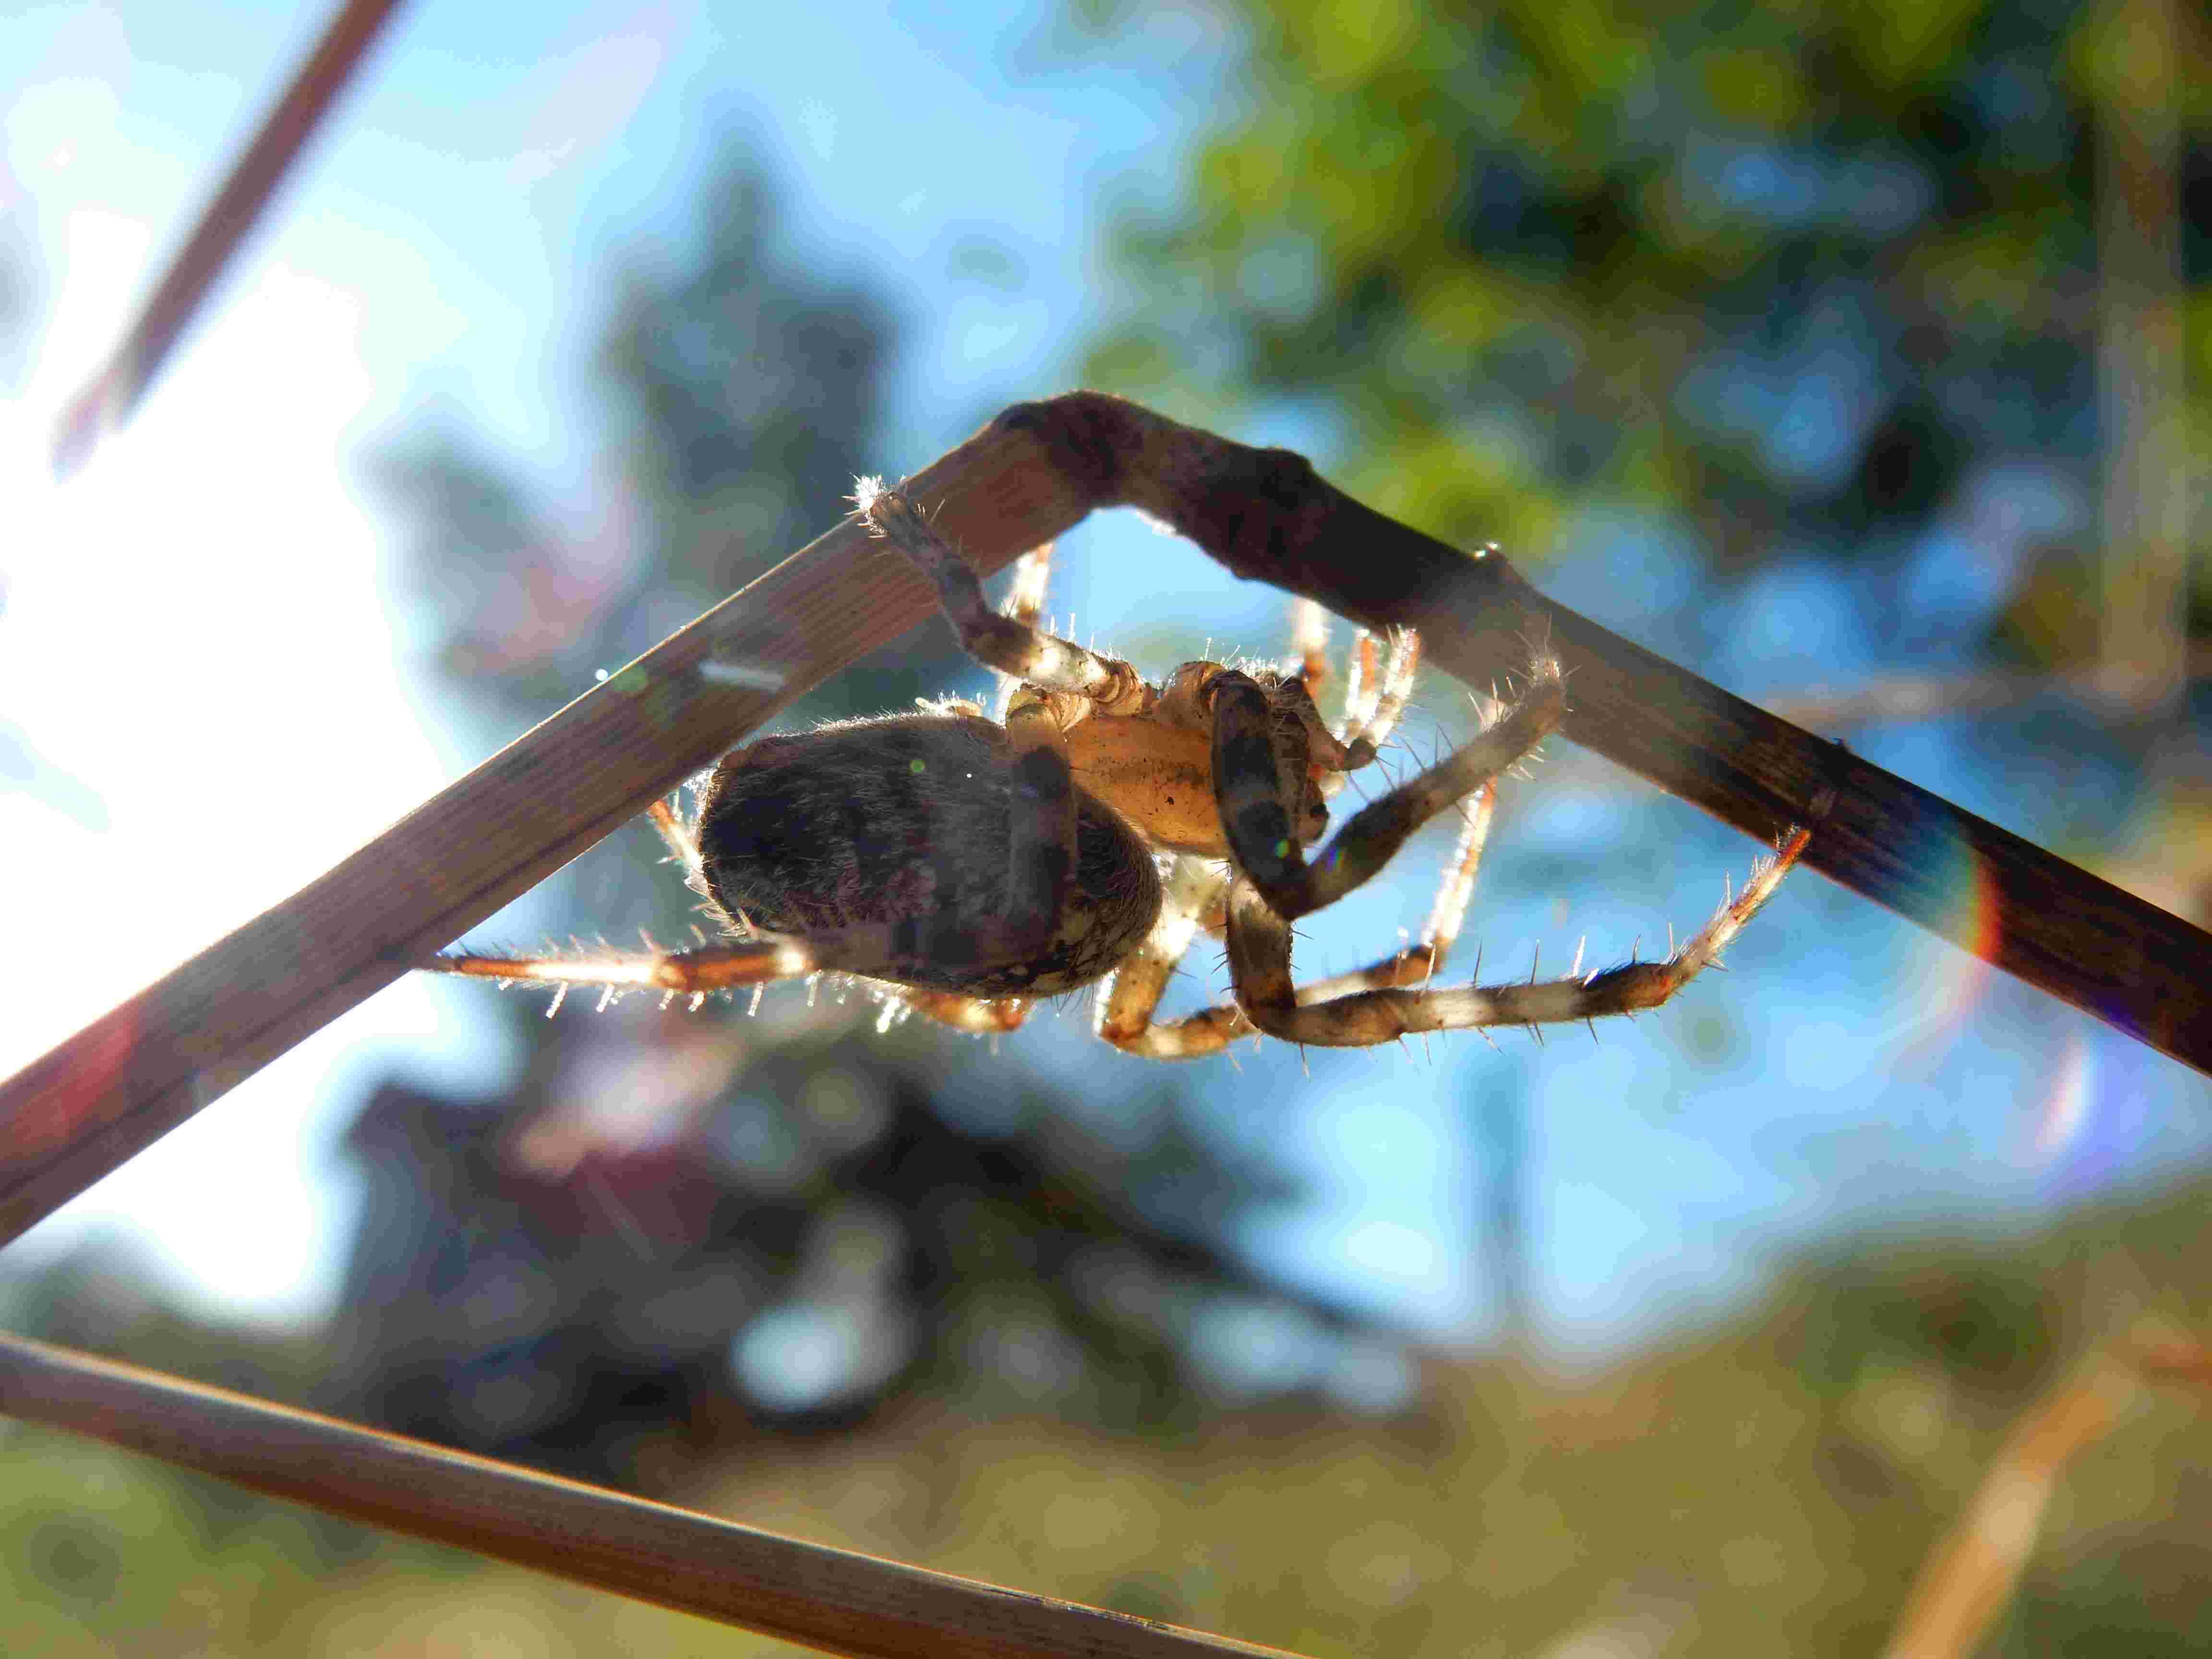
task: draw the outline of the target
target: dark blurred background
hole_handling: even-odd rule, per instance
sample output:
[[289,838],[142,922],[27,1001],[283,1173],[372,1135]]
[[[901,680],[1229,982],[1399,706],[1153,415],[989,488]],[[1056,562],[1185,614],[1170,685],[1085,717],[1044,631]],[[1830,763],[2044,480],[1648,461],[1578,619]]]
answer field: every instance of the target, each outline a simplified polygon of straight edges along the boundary
[[[1364,4],[1076,5],[963,25],[893,6],[802,28],[698,9],[560,16],[526,45],[422,3],[370,64],[200,348],[118,449],[33,514],[8,569],[16,677],[0,680],[17,865],[88,873],[9,900],[20,937],[88,908],[179,805],[260,853],[252,875],[161,876],[234,922],[459,771],[820,532],[860,472],[911,470],[1012,400],[1087,381],[1249,440],[1295,443],[1354,495],[1455,542],[1497,541],[1564,602],[2186,915],[2212,921],[2212,586],[2197,505],[2212,391],[2212,29],[2178,3],[1402,8]],[[1317,1653],[1869,1651],[2017,1415],[2087,1352],[2146,1319],[2202,1328],[2206,1084],[1808,877],[1790,883],[1718,975],[1633,1029],[1162,1067],[1096,1044],[1082,1000],[994,1045],[904,1024],[828,984],[694,1012],[416,984],[267,1074],[170,1146],[0,1260],[12,1326],[851,1546]],[[103,1653],[161,1627],[195,1651],[287,1652],[496,1644],[529,1653],[775,1649],[250,1501],[70,1441],[9,1429],[0,1549],[25,1651]],[[164,246],[313,24],[240,8],[236,50],[123,6],[88,22],[24,20],[0,250],[0,358],[16,450],[133,291],[132,203]],[[1705,915],[1750,844],[1564,747],[1504,799],[1470,929],[1509,969],[1530,949],[1610,960]],[[2189,1400],[2158,1395],[2072,1468],[1996,1651],[2182,1652],[2204,1619],[2207,1431]],[[369,645],[278,606],[240,647],[200,632],[198,683],[248,667],[237,702],[195,709],[149,637],[117,667],[143,759],[120,766],[56,561],[112,546],[126,609],[155,604],[178,564],[264,595],[303,562],[357,561],[343,609]],[[1067,538],[1050,608],[1065,627],[1159,670],[1207,647],[1278,651],[1284,609],[1138,527],[1108,522]],[[641,824],[585,856],[476,938],[683,937],[691,900]],[[937,624],[792,710],[787,726],[983,684]],[[1371,958],[1423,914],[1443,847],[1429,842],[1300,945],[1310,972]],[[112,933],[20,972],[27,1059],[141,965]],[[436,757],[379,785],[367,650],[398,665],[387,702]],[[332,551],[278,491],[337,460],[354,532]],[[288,1270],[263,1282],[187,1243],[213,1208]],[[216,726],[258,757],[252,781],[161,769]],[[1465,731],[1465,699],[1430,683],[1404,734],[1420,754]],[[132,892],[153,956],[209,937]],[[184,533],[150,568],[130,500]],[[269,704],[313,706],[315,741],[263,720]],[[319,1124],[294,1171],[270,1119]],[[304,337],[251,349],[257,303]],[[139,201],[116,179],[131,161],[172,185]],[[1221,994],[1203,945],[1180,999]],[[288,1180],[316,1221],[283,1231]]]

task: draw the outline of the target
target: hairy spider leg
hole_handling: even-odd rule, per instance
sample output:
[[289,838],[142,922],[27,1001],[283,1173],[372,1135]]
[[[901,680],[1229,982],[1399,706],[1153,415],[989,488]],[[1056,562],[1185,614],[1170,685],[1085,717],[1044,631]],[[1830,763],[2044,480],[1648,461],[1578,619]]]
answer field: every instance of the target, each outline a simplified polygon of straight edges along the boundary
[[1113,1046],[1141,1057],[1159,1060],[1197,1058],[1220,1052],[1228,1043],[1255,1029],[1234,1004],[1221,1005],[1172,1023],[1155,1024],[1153,1017],[1170,978],[1197,933],[1212,920],[1218,927],[1230,872],[1218,861],[1180,854],[1170,866],[1161,911],[1144,943],[1123,963],[1103,992],[1097,1007],[1097,1034]]
[[[1556,663],[1540,661],[1523,699],[1455,751],[1371,802],[1346,821],[1310,863],[1294,833],[1297,799],[1310,763],[1304,732],[1271,721],[1267,693],[1247,676],[1232,671],[1219,677],[1212,689],[1212,769],[1225,841],[1241,874],[1286,923],[1333,902],[1378,872],[1413,832],[1522,759],[1559,725],[1565,712],[1565,684]],[[1233,897],[1230,911],[1232,937],[1238,908]]]
[[703,896],[708,891],[696,836],[665,798],[656,799],[647,807],[645,814],[684,869],[687,885]]
[[866,490],[860,517],[872,532],[902,552],[932,580],[966,651],[987,665],[1041,690],[1069,694],[1085,699],[1106,714],[1137,714],[1149,711],[1158,696],[1130,663],[1095,653],[990,610],[974,570],[934,529],[912,501],[892,489]]
[[837,957],[864,957],[888,945],[887,928],[853,929],[854,937],[799,940],[768,936],[674,951],[643,952],[610,951],[579,956],[492,956],[456,951],[433,957],[421,965],[440,972],[502,981],[594,986],[617,990],[658,990],[677,994],[699,994],[775,980],[801,976],[840,965]]
[[1364,628],[1357,632],[1348,654],[1343,704],[1337,730],[1339,738],[1347,742],[1363,730],[1375,711],[1377,657],[1373,634]]
[[[1019,556],[1015,564],[1013,580],[1000,613],[1011,622],[1033,631],[1042,611],[1054,544],[1050,541]],[[1006,724],[1013,697],[1024,683],[1018,677],[996,669],[999,690],[993,718],[1000,725]]]
[[[1152,935],[1117,974],[1099,1005],[1098,1035],[1123,1051],[1158,1060],[1198,1058],[1219,1052],[1233,1041],[1259,1030],[1234,1002],[1222,1004],[1174,1022],[1157,1024],[1152,1018],[1175,966],[1199,932],[1218,933],[1224,927],[1231,870],[1219,863],[1185,856],[1178,859],[1167,883],[1167,899]],[[1426,985],[1441,968],[1457,939],[1471,896],[1492,819],[1496,793],[1493,781],[1477,789],[1420,937],[1408,946],[1365,968],[1297,986],[1295,992],[1300,1005],[1327,1002],[1370,989]]]
[[[1346,732],[1346,742],[1364,739],[1378,749],[1394,730],[1410,697],[1420,657],[1419,634],[1410,628],[1393,629],[1389,638],[1389,647],[1379,677],[1370,675],[1371,691],[1356,728]],[[1372,635],[1362,635],[1368,649],[1372,650]]]
[[1285,1040],[1316,1046],[1371,1046],[1410,1033],[1583,1021],[1658,1007],[1718,957],[1727,945],[1771,895],[1809,843],[1811,831],[1801,825],[1784,836],[1776,856],[1755,865],[1751,878],[1692,939],[1666,961],[1630,963],[1584,976],[1483,985],[1370,989],[1309,1004],[1310,988],[1297,988],[1295,1006],[1285,1007],[1279,987],[1289,984],[1290,932],[1250,883],[1240,879],[1231,887],[1230,932],[1232,969],[1255,1026]]
[[[902,956],[963,954],[981,963],[1024,959],[1035,948],[1018,920],[1008,919],[977,935],[972,928],[958,942],[920,936],[911,924],[877,923],[811,933],[805,939],[772,935],[670,951],[608,951],[574,956],[495,956],[458,951],[434,956],[420,965],[439,972],[501,981],[600,987],[618,992],[636,989],[696,995],[828,971],[872,978],[890,976]],[[1026,1005],[1015,999],[991,1000],[902,985],[891,988],[916,1011],[964,1030],[995,1032],[1016,1029],[1026,1017]]]
[[[1291,830],[1297,792],[1306,763],[1296,734],[1270,729],[1266,693],[1244,676],[1224,676],[1214,690],[1213,765],[1224,831],[1237,872],[1229,897],[1227,937],[1237,1001],[1256,1026],[1291,1040],[1322,1041],[1303,1033],[1334,1030],[1327,1009],[1361,1006],[1375,997],[1397,994],[1408,976],[1428,977],[1457,933],[1487,830],[1494,781],[1557,726],[1566,708],[1558,665],[1540,661],[1525,698],[1459,750],[1355,813],[1310,864]],[[1427,939],[1368,968],[1301,991],[1291,974],[1291,922],[1341,897],[1376,874],[1419,826],[1469,795],[1480,795],[1432,913]],[[1398,1033],[1378,1029],[1373,1037],[1337,1037],[1335,1041],[1378,1041]]]
[[1443,967],[1458,937],[1471,899],[1494,811],[1497,788],[1494,780],[1482,784],[1470,799],[1462,831],[1419,937],[1400,951],[1364,968],[1298,985],[1296,994],[1300,1004],[1328,1002],[1365,989],[1425,986]]
[[1293,597],[1291,623],[1292,672],[1303,678],[1310,693],[1318,699],[1331,674],[1328,653],[1328,613],[1319,603],[1304,596]]
[[938,1023],[971,1035],[996,1036],[1017,1030],[1024,1022],[1031,1006],[1026,998],[988,1000],[948,991],[899,985],[885,987],[888,993],[902,1004]]
[[[1196,1058],[1214,1054],[1257,1029],[1232,1001],[1171,1022],[1153,1019],[1171,975],[1199,933],[1219,934],[1225,927],[1231,870],[1221,862],[1181,854],[1170,870],[1162,913],[1144,945],[1119,969],[1098,1000],[1097,1035],[1123,1051],[1157,1060]],[[1495,782],[1486,782],[1476,790],[1420,939],[1394,955],[1364,969],[1298,988],[1299,1000],[1323,1000],[1368,988],[1424,984],[1442,965],[1462,926],[1494,811]],[[1383,740],[1405,706],[1418,659],[1418,642],[1411,629],[1393,636],[1388,666],[1378,675],[1374,637],[1363,629],[1350,653],[1346,720],[1338,740]],[[1326,623],[1319,607],[1302,599],[1294,615],[1295,642],[1310,690],[1315,653],[1326,652]],[[1324,772],[1324,791],[1333,794],[1343,775]]]
[[[1565,709],[1557,665],[1540,663],[1526,697],[1465,747],[1356,814],[1310,866],[1285,830],[1291,821],[1283,764],[1262,724],[1266,705],[1257,689],[1224,683],[1216,698],[1216,775],[1222,781],[1224,827],[1238,869],[1229,895],[1227,941],[1237,1001],[1255,1026],[1280,1039],[1315,1046],[1370,1046],[1412,1032],[1580,1020],[1658,1006],[1713,961],[1774,890],[1809,842],[1809,830],[1796,829],[1701,930],[1665,962],[1630,964],[1581,977],[1482,987],[1376,985],[1337,994],[1331,981],[1298,988],[1291,979],[1291,921],[1333,902],[1376,873],[1411,830],[1455,798],[1492,780],[1557,726]],[[1395,957],[1369,971],[1389,973]]]
[[[1356,638],[1348,658],[1345,704],[1334,738],[1343,750],[1370,757],[1389,740],[1408,702],[1419,659],[1419,635],[1409,628],[1392,631],[1389,651],[1379,665],[1375,635],[1363,628]],[[1324,770],[1318,780],[1324,799],[1334,799],[1349,782],[1343,771]]]

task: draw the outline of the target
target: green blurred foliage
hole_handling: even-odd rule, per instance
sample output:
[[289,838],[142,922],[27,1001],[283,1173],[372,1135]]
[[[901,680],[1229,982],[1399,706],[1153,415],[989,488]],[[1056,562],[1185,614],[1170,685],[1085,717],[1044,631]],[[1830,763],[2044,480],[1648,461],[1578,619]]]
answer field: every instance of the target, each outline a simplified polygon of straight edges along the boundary
[[[1723,577],[1786,553],[1879,562],[1984,464],[2027,454],[2094,485],[2099,125],[2125,118],[2145,75],[2139,6],[2042,0],[1795,0],[1761,8],[1698,1],[1515,0],[1483,7],[1391,0],[1218,0],[1206,8],[1222,43],[1218,114],[1201,129],[1170,199],[1127,210],[1116,240],[1126,303],[1087,364],[1095,382],[1231,428],[1272,405],[1317,427],[1338,482],[1382,509],[1462,544],[1495,538],[1534,563],[1557,554],[1568,514],[1588,502],[1628,503],[1682,525]],[[2191,354],[2204,361],[2212,288],[2212,95],[2184,71],[2184,276]],[[2031,572],[2007,641],[2044,659],[2082,653],[2083,607],[2053,611]],[[1131,59],[1145,52],[1145,0],[1091,0],[1060,31]],[[2212,434],[2212,375],[2198,374],[2186,413],[2200,455]],[[2180,7],[2184,64],[2212,45],[2200,12]],[[2199,573],[2199,623],[2212,600]]]
[[[2071,1361],[2129,1318],[2116,1285],[2155,1285],[2158,1312],[2191,1329],[2212,1325],[2212,1278],[2201,1243],[2212,1188],[2198,1183],[2003,1247],[1954,1237],[1863,1240],[1784,1267],[1759,1306],[1617,1364],[1562,1374],[1511,1358],[1432,1360],[1422,1402],[1391,1418],[1348,1419],[1285,1403],[1191,1423],[1183,1435],[1114,1434],[1053,1415],[984,1411],[918,1395],[836,1440],[781,1440],[695,1474],[683,1501],[771,1529],[1322,1656],[1535,1656],[1579,1633],[1593,1650],[1854,1656],[1880,1650],[1919,1563],[1967,1504],[2010,1427]],[[320,1518],[97,1448],[19,1426],[0,1436],[0,1644],[7,1652],[349,1655],[356,1652],[735,1655],[796,1650]],[[2212,1419],[2201,1396],[2158,1389],[2065,1468],[2015,1602],[1984,1653],[2154,1656],[2198,1651],[2212,1578]]]

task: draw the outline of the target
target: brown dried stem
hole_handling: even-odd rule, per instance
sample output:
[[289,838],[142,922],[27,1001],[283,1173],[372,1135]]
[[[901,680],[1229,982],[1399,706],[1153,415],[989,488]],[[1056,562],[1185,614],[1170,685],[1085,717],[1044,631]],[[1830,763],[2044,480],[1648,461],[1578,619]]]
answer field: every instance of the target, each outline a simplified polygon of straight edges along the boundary
[[841,1654],[882,1659],[933,1659],[952,1653],[1015,1659],[1218,1659],[1218,1656],[1285,1656],[1279,1650],[813,1544],[18,1338],[0,1335],[0,1412],[92,1436],[251,1489],[668,1607]]
[[[1418,626],[1433,661],[1477,686],[1526,665],[1529,639],[1544,638],[1565,664],[1572,707],[1565,733],[1766,842],[1835,791],[1804,863],[2201,1071],[2212,1071],[2212,936],[1808,732],[1802,732],[1542,598],[1496,555],[1469,556],[1366,508],[1322,482],[1299,456],[1231,443],[1097,393],[1016,406],[906,484],[986,574],[1069,528],[1097,506],[1133,504],[1180,531],[1238,574],[1274,583],[1371,626]],[[911,567],[848,520],[452,785],[328,873],[118,1007],[0,1087],[0,1243],[13,1237],[271,1059],[383,986],[604,836],[805,691],[923,619],[934,598]]]

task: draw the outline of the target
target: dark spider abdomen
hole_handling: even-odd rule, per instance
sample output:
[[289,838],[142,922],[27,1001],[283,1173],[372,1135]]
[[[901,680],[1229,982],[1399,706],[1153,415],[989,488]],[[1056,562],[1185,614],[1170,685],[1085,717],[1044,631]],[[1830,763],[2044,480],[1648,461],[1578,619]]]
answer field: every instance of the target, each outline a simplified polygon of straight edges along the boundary
[[957,941],[972,927],[1029,923],[1037,944],[1018,960],[960,961],[960,952],[918,949],[853,971],[911,984],[987,997],[1056,994],[1103,977],[1142,939],[1158,915],[1162,890],[1151,849],[1112,810],[1079,791],[1076,871],[1054,919],[1012,915],[1012,814],[1018,810],[1013,758],[1001,728],[974,716],[920,714],[852,722],[755,743],[725,757],[712,775],[700,806],[697,842],[710,894],[727,914],[763,931],[805,939],[872,924],[924,923],[927,936]]

